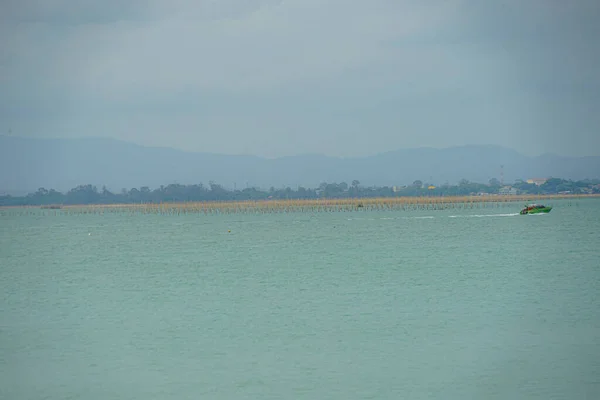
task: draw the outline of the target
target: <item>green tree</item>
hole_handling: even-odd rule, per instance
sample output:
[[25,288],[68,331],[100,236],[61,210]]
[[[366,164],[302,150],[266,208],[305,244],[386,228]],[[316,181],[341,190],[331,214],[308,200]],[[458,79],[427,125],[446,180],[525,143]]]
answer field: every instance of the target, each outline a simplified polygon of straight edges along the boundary
[[491,178],[489,181],[489,185],[493,187],[497,187],[501,186],[501,185],[500,181],[496,178]]

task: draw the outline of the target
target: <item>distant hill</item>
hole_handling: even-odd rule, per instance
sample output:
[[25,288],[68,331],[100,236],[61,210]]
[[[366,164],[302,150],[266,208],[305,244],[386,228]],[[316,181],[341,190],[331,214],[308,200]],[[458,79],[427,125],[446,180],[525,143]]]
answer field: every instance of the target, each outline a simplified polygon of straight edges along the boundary
[[495,146],[465,146],[442,149],[424,148],[398,150],[362,158],[339,158],[316,155],[305,155],[268,159],[258,157],[186,152],[169,148],[147,147],[107,138],[52,139],[0,136],[0,193],[22,194],[34,191],[41,187],[65,191],[81,184],[106,185],[111,191],[144,186],[154,188],[172,183],[186,184],[216,182],[228,188],[244,188],[246,184],[263,188],[289,186],[317,187],[321,182],[336,182],[358,180],[364,185],[403,185],[418,180],[440,184],[447,182],[453,184],[464,178],[475,182],[486,182],[491,178],[500,178],[500,165],[504,165],[504,175],[507,182],[534,177],[558,177],[568,179],[600,178],[600,157],[566,157],[555,155],[544,155],[537,157],[527,157],[513,150]]

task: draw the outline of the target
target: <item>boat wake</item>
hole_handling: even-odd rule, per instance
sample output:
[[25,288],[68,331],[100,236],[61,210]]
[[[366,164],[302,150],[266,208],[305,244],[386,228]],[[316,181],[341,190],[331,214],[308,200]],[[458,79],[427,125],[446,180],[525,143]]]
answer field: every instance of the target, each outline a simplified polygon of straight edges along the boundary
[[508,217],[517,216],[520,214],[518,213],[510,213],[506,214],[479,214],[459,215],[452,215],[448,217],[450,218],[475,218],[496,217]]
[[359,220],[366,220],[370,221],[379,220],[403,220],[424,219],[433,219],[436,217],[434,216],[412,216],[408,217],[391,217],[371,218],[347,218],[348,221]]
[[[489,218],[506,217],[510,217],[519,216],[519,213],[504,213],[502,214],[473,214],[457,215],[453,215],[445,216],[448,218]],[[445,218],[442,216],[408,216],[404,217],[385,217],[377,218],[379,220],[407,220],[424,219]],[[348,221],[359,220],[367,220],[372,221],[376,219],[374,218],[347,218]],[[544,215],[542,214],[532,214],[535,215]]]

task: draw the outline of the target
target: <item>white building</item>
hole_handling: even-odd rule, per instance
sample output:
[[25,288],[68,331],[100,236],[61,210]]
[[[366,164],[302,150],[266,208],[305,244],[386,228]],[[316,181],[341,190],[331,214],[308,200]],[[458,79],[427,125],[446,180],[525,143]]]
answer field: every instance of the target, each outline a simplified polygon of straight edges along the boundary
[[505,186],[499,189],[499,194],[502,195],[516,195],[518,194],[518,190],[517,189],[510,186]]
[[538,186],[540,186],[544,184],[547,180],[546,178],[532,178],[525,181],[529,184],[534,184]]

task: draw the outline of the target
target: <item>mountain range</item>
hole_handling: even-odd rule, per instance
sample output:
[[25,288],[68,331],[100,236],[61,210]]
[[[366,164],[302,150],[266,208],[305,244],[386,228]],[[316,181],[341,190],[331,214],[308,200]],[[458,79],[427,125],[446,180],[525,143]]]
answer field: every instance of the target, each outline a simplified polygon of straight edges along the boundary
[[435,184],[456,183],[462,179],[484,183],[493,178],[501,179],[501,164],[506,182],[537,177],[557,177],[576,180],[600,178],[600,156],[570,157],[548,154],[532,157],[523,155],[514,150],[496,146],[471,145],[441,149],[427,148],[402,149],[365,157],[341,158],[319,155],[302,155],[268,159],[255,156],[187,152],[170,148],[148,147],[109,138],[92,138],[60,139],[0,136],[0,193],[20,195],[34,191],[41,187],[52,188],[63,192],[82,184],[90,184],[116,191],[127,188],[146,186],[153,188],[174,183],[187,184],[216,182],[227,188],[253,186],[263,188],[289,186],[317,187],[321,182],[351,182],[358,179],[362,185],[405,185],[417,180]]

